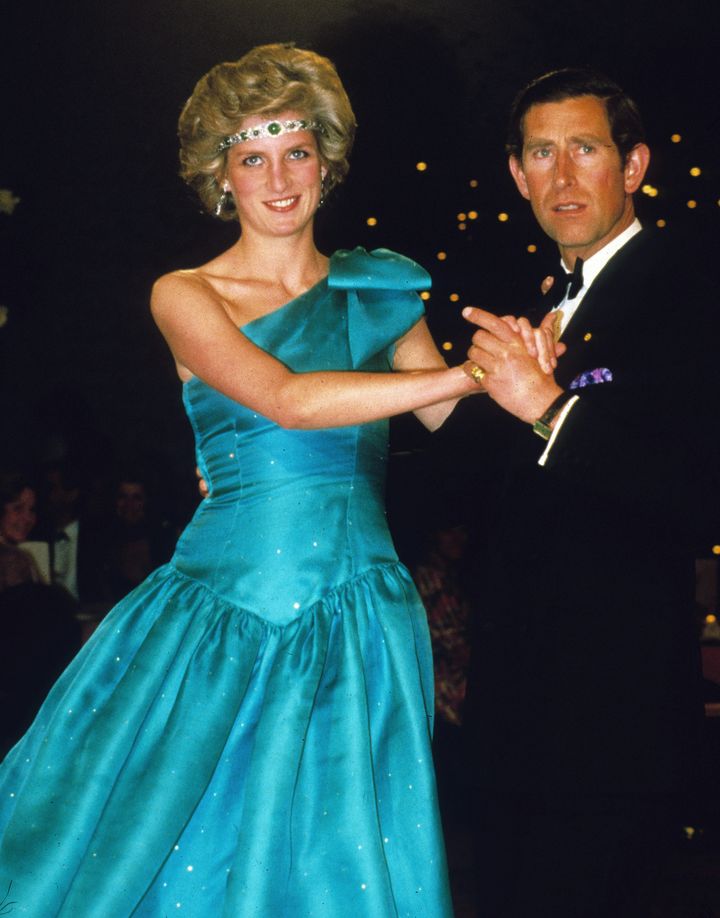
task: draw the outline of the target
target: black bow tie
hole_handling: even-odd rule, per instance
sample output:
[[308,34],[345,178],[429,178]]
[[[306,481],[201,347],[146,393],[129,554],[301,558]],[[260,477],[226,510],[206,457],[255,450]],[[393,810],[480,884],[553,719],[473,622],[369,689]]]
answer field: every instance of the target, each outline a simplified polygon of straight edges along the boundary
[[565,273],[555,278],[555,284],[559,287],[555,295],[556,301],[559,303],[567,290],[567,299],[573,299],[583,287],[583,259],[577,256],[572,273]]

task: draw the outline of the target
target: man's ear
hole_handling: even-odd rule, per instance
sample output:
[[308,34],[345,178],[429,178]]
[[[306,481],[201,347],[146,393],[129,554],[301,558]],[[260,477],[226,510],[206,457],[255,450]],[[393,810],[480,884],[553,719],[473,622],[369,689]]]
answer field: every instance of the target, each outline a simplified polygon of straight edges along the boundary
[[626,193],[631,194],[635,193],[640,187],[645,176],[650,160],[650,151],[647,145],[643,143],[639,143],[634,146],[627,156],[624,167],[624,185]]
[[513,178],[520,193],[528,201],[530,197],[526,178],[523,170],[521,160],[514,154],[509,157],[508,165]]

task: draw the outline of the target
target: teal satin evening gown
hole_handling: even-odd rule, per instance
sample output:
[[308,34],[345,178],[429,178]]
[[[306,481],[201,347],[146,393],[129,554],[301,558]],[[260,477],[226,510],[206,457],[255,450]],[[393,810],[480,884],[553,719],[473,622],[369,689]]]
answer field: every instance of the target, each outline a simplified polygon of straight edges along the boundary
[[[211,490],[178,542],[176,554],[112,611],[54,687],[32,727],[0,767],[0,915],[74,918],[247,918],[392,918],[440,918],[451,914],[430,747],[433,702],[431,654],[424,611],[406,569],[399,563],[386,525],[383,495],[387,445],[386,422],[322,430],[286,430],[194,379],[184,385],[184,402],[195,433],[200,469]],[[430,283],[423,269],[392,252],[356,250],[333,255],[328,278],[279,309],[244,326],[241,332],[295,371],[336,370],[387,371],[395,341],[419,319],[423,307],[414,290]]]

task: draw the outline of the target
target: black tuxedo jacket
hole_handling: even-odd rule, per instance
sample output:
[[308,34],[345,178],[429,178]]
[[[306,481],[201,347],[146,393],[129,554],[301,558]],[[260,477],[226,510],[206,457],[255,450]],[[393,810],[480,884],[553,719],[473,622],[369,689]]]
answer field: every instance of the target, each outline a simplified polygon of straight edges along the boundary
[[694,558],[697,543],[710,536],[704,521],[720,521],[707,505],[717,494],[718,327],[712,290],[699,274],[688,281],[686,258],[669,239],[644,230],[614,255],[592,285],[563,337],[568,347],[555,376],[564,388],[604,376],[609,380],[577,387],[578,398],[558,436],[545,467],[536,464],[545,444],[526,425],[509,418],[505,448],[484,439],[484,450],[502,449],[502,481],[490,481],[483,493],[490,506],[484,526],[487,534],[466,714],[477,784],[488,789],[607,793],[664,792],[680,788],[691,774],[701,722],[697,633],[693,614]]
[[[82,518],[79,523],[76,560],[75,558],[78,596],[79,605],[93,605],[106,603],[109,608],[111,596],[107,582],[105,567],[107,535],[106,531]],[[53,530],[49,530],[45,535],[49,546],[50,568],[52,572],[54,565],[55,543]]]

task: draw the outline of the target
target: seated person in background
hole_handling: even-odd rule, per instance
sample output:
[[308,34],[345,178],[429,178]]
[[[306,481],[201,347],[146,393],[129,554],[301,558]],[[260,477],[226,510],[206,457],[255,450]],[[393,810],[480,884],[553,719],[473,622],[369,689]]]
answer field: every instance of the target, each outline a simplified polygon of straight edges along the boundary
[[28,479],[18,472],[2,472],[0,476],[0,645],[3,651],[0,669],[0,758],[26,730],[51,685],[79,648],[79,626],[73,617],[74,602],[66,591],[45,584],[32,556],[22,549],[36,522],[35,492]]
[[109,529],[109,538],[105,559],[105,576],[110,597],[116,602],[142,581],[155,568],[170,559],[174,545],[174,534],[169,526],[153,517],[152,503],[148,498],[147,477],[140,472],[127,470],[119,476],[115,493],[113,519]]
[[82,462],[68,458],[44,469],[44,507],[47,518],[43,521],[50,547],[51,582],[64,589],[78,602],[78,615],[84,619],[101,619],[111,604],[103,577],[102,554],[103,539],[96,524],[84,513],[85,477]]
[[463,518],[453,509],[444,508],[436,510],[432,527],[428,532],[424,553],[413,571],[413,578],[426,610],[433,650],[436,715],[433,748],[441,810],[445,826],[461,821],[467,810],[468,781],[462,734],[462,714],[470,652],[470,634],[471,607],[467,579],[469,575],[467,560],[468,529]]
[[26,582],[39,582],[42,578],[35,562],[31,555],[21,549],[20,545],[26,541],[36,522],[35,506],[36,502],[35,492],[27,478],[19,472],[3,471],[0,475],[0,590]]

